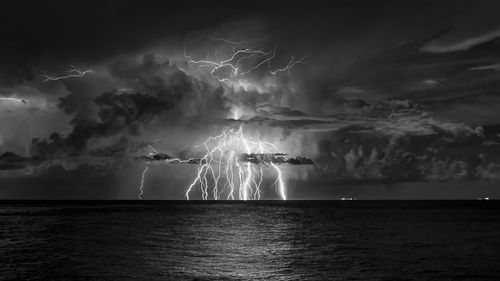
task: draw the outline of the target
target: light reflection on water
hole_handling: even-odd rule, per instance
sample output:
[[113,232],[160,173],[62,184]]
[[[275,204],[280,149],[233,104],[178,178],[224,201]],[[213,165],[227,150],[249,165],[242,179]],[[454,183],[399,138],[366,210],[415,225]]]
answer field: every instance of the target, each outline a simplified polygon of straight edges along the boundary
[[416,280],[469,276],[473,279],[492,279],[500,275],[500,258],[495,249],[500,248],[500,224],[499,207],[493,202],[486,207],[477,203],[423,202],[290,202],[222,203],[151,202],[146,204],[102,203],[84,203],[70,205],[62,203],[11,204],[3,202],[0,206],[0,280],[193,280],[344,280],[405,278]]
[[[208,208],[201,208],[199,214],[193,213],[185,217],[185,223],[178,228],[172,228],[166,225],[157,231],[152,232],[148,237],[149,251],[143,254],[147,257],[155,257],[147,260],[152,266],[164,272],[175,273],[181,275],[187,272],[192,275],[201,278],[237,279],[242,278],[258,279],[273,276],[287,275],[287,270],[290,266],[290,260],[284,257],[290,256],[292,242],[293,222],[282,214],[283,210],[272,208],[266,211],[259,207],[241,214],[238,208],[245,206],[225,205],[213,205]],[[202,225],[195,222],[193,218],[205,220]],[[273,224],[267,224],[268,220],[272,220]],[[171,243],[175,239],[179,243]],[[163,245],[157,248],[153,245]]]

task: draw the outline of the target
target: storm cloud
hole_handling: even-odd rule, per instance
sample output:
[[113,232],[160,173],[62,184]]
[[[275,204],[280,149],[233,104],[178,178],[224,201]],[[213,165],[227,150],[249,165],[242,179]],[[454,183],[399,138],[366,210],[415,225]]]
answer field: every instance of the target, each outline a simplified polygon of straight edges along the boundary
[[[243,128],[247,137],[272,142],[279,152],[306,161],[308,165],[292,165],[286,176],[291,183],[306,186],[311,182],[333,187],[342,184],[392,184],[415,182],[425,184],[460,181],[493,183],[499,179],[500,147],[499,82],[498,78],[500,21],[494,12],[498,5],[495,0],[478,6],[471,1],[337,1],[333,3],[298,2],[289,4],[257,2],[242,7],[231,2],[205,3],[187,3],[90,1],[78,3],[59,1],[32,3],[8,1],[0,14],[0,151],[1,182],[12,183],[31,190],[35,177],[45,184],[68,181],[74,174],[90,185],[100,186],[101,178],[89,175],[97,170],[110,175],[101,181],[111,186],[100,194],[105,197],[127,196],[115,175],[139,174],[153,146],[158,154],[184,158],[197,157],[204,152],[203,141],[227,128]],[[93,70],[84,76],[45,82],[43,73],[64,74],[70,65]],[[190,167],[163,167],[164,171],[177,171],[168,180],[181,186],[190,175]],[[159,186],[164,174],[151,172]]]

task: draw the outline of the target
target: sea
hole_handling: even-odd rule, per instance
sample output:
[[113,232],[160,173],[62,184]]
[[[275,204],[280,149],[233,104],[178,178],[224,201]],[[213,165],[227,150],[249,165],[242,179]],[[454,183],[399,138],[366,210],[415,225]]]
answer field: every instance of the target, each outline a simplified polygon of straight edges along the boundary
[[253,202],[151,201],[0,201],[0,280],[430,280],[500,280],[500,203],[496,201],[259,201]]

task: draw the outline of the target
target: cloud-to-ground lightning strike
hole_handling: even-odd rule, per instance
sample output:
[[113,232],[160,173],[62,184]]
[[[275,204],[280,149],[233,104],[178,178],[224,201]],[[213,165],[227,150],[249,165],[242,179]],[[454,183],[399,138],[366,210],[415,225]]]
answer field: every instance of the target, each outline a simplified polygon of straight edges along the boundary
[[[141,175],[141,179],[140,184],[138,197],[141,201],[142,200],[142,196],[144,193],[144,184],[145,178],[149,169],[149,161],[147,161],[146,165]],[[183,160],[184,159],[174,158],[168,158],[170,159],[165,159],[163,160],[167,163],[191,163],[196,160],[195,158],[191,158]],[[148,145],[148,147],[151,151],[148,155],[147,157],[150,157],[154,155],[159,155],[159,153],[152,145]]]
[[[225,53],[220,49],[214,47],[214,50],[212,56],[216,59],[210,58],[210,52],[205,59],[194,59],[190,54],[189,56],[185,45],[184,50],[184,56],[188,64],[192,64],[197,65],[201,68],[206,66],[210,71],[210,75],[214,78],[221,82],[229,81],[233,79],[237,80],[238,78],[246,75],[258,69],[263,65],[267,65],[268,71],[273,75],[277,75],[278,73],[288,71],[298,64],[302,64],[306,63],[305,57],[297,60],[292,56],[291,60],[283,67],[272,70],[271,62],[276,56],[276,48],[271,50],[265,50],[261,48],[254,47],[255,44],[249,41],[234,41],[222,38],[206,37],[210,40],[223,42],[225,44],[232,46],[232,51],[229,55]],[[229,74],[222,78],[216,73],[220,70],[224,70],[226,67],[229,71]],[[245,67],[242,65],[249,60],[250,64]]]
[[145,176],[149,168],[149,165],[146,165],[146,166],[142,173],[141,179],[140,190],[140,194],[139,192],[138,197],[141,201],[142,200],[142,196],[144,193],[144,189],[143,191],[144,185]]
[[[193,158],[187,159],[171,158],[167,155],[161,155],[150,145],[151,152],[144,158],[152,159],[156,156],[167,163],[183,163],[198,164],[195,177],[185,192],[186,199],[190,200],[190,194],[199,186],[203,200],[213,199],[218,200],[222,199],[229,200],[259,200],[262,192],[261,188],[264,177],[264,166],[269,164],[276,172],[276,179],[274,183],[282,200],[286,200],[286,188],[282,172],[276,163],[287,163],[283,162],[259,161],[257,156],[268,155],[284,155],[276,152],[277,148],[271,143],[259,139],[251,140],[244,136],[242,126],[238,129],[225,128],[220,135],[207,138],[201,145],[206,149],[203,158]],[[141,179],[139,199],[142,199],[145,176],[149,168],[149,160],[148,160]]]
[[[144,183],[146,175],[149,169],[149,161],[147,161],[146,165],[141,175],[141,179],[138,197],[141,201],[142,200],[142,196],[144,193]],[[193,158],[192,158],[184,160],[177,158],[171,158],[169,159],[165,159],[166,164],[167,163],[176,163],[174,162],[183,163],[189,163],[195,159]],[[148,157],[159,154],[159,153],[153,146],[149,145],[148,144],[148,148],[152,151],[148,154]]]
[[[190,199],[190,194],[198,183],[202,194],[202,199],[207,200],[210,195],[216,200],[225,198],[222,196],[226,193],[225,200],[233,200],[236,198],[240,200],[256,200],[260,199],[264,172],[262,166],[251,162],[240,161],[239,156],[242,151],[247,154],[256,153],[267,153],[276,147],[270,143],[259,140],[255,141],[248,139],[244,136],[242,126],[238,130],[229,128],[224,129],[220,135],[213,137],[209,137],[202,145],[206,148],[206,153],[200,161],[195,178],[186,191],[185,195],[188,200]],[[277,165],[271,163],[272,167],[278,172],[276,181],[280,196],[284,200],[286,200],[286,189],[281,171]]]
[[[197,186],[200,187],[202,200],[214,199],[239,200],[258,200],[261,196],[261,187],[264,177],[264,166],[268,166],[275,170],[276,179],[274,183],[281,198],[286,201],[286,187],[282,172],[277,163],[310,164],[310,160],[302,163],[302,158],[284,160],[270,152],[277,152],[276,146],[268,142],[251,140],[244,136],[242,126],[238,130],[226,127],[220,135],[209,138],[201,144],[206,150],[203,157],[186,159],[173,158],[165,154],[158,153],[153,147],[148,146],[153,152],[144,157],[149,165],[150,161],[163,161],[167,163],[186,163],[199,165],[195,177],[185,192],[186,199],[190,200],[190,195]],[[305,57],[297,59],[293,56],[285,66],[273,69],[272,62],[276,57],[277,49],[266,49],[259,46],[264,39],[257,41],[236,41],[224,38],[202,36],[213,42],[217,42],[218,46],[213,46],[204,59],[195,59],[188,51],[186,44],[189,36],[185,39],[184,52],[184,57],[188,64],[195,65],[199,68],[207,68],[211,76],[221,82],[233,82],[244,76],[249,74],[266,65],[268,73],[275,75],[282,72],[287,72],[297,65],[307,63]],[[139,199],[142,199],[144,179],[149,167],[147,165],[142,174]],[[265,154],[272,155],[266,159]]]
[[[149,160],[146,164],[145,168],[142,173],[141,178],[140,189],[139,187],[140,193],[139,192],[138,197],[141,201],[142,200],[142,196],[144,193],[144,189],[143,191],[144,186],[144,182],[146,174],[149,169]],[[156,154],[159,152],[150,145],[147,147],[153,151],[151,152],[150,152],[148,156],[150,156],[156,153]]]
[[81,71],[79,67],[76,67],[72,65],[70,65],[68,70],[67,70],[65,75],[50,75],[44,72],[42,74],[45,78],[44,82],[51,81],[55,81],[63,79],[71,78],[76,77],[81,77],[85,76],[85,75],[93,72],[93,70],[91,69]]

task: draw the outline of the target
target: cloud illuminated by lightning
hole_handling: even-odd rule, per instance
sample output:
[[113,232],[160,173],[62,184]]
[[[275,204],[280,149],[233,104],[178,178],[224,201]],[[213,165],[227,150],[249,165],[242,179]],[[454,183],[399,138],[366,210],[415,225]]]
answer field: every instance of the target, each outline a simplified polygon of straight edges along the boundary
[[44,82],[51,81],[55,81],[63,79],[78,77],[82,77],[94,71],[91,69],[81,71],[79,67],[76,67],[70,64],[69,68],[64,75],[50,75],[46,73],[42,73],[42,74],[45,78]]
[[[211,199],[242,200],[261,199],[261,187],[264,177],[264,166],[270,166],[276,178],[275,185],[281,198],[286,201],[286,187],[282,172],[278,164],[283,163],[302,163],[298,159],[288,160],[270,158],[277,162],[267,161],[258,158],[265,154],[278,151],[273,144],[259,140],[251,140],[244,136],[242,126],[238,129],[227,128],[219,135],[207,138],[200,146],[205,147],[205,153],[202,158],[180,159],[157,153],[153,147],[149,147],[155,152],[143,158],[149,161],[163,161],[168,164],[183,163],[198,164],[195,177],[185,192],[186,199],[190,200],[190,196],[198,186],[203,200]],[[293,55],[286,65],[278,68],[274,67],[272,62],[276,59],[277,49],[271,49],[262,47],[263,40],[253,41],[238,41],[222,38],[203,36],[210,43],[215,43],[205,57],[199,59],[187,49],[188,35],[184,47],[184,58],[189,65],[193,65],[200,69],[207,69],[212,77],[220,82],[240,82],[239,79],[263,67],[267,68],[267,74],[276,75],[289,71],[297,65],[307,63],[305,57],[297,59]],[[144,179],[147,169],[145,169],[142,176],[141,185],[141,196],[143,191]],[[236,109],[234,119],[237,119],[239,114]]]

